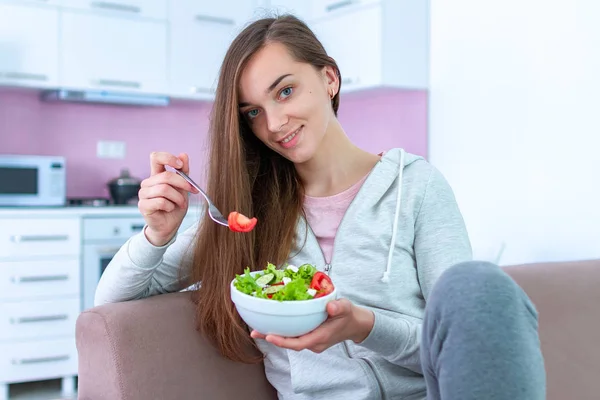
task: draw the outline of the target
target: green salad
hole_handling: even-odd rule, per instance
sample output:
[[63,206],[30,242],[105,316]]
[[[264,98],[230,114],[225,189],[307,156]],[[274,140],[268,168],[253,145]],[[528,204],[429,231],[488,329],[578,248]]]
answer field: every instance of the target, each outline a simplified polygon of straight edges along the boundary
[[249,267],[245,269],[242,275],[236,274],[234,285],[237,290],[243,293],[259,298],[283,301],[296,300],[307,300],[324,296],[333,291],[333,285],[327,275],[322,272],[318,271],[316,267],[310,264],[304,264],[298,267],[292,265],[288,265],[282,269],[278,269],[273,263],[268,263],[267,268],[251,276]]

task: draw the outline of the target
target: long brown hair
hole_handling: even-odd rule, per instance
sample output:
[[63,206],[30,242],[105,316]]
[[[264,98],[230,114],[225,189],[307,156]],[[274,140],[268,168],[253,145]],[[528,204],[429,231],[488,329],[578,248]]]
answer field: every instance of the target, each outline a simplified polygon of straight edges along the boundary
[[[201,288],[193,294],[197,304],[196,323],[197,329],[215,345],[223,356],[233,360],[247,363],[260,362],[262,358],[249,334],[247,327],[239,317],[231,300],[229,285],[236,273],[241,274],[246,266],[253,270],[265,268],[268,261],[280,266],[287,260],[294,246],[296,226],[302,211],[303,187],[292,163],[267,147],[255,136],[238,109],[238,87],[241,73],[251,56],[269,43],[277,42],[285,45],[296,61],[308,63],[318,69],[331,65],[339,73],[337,65],[305,23],[290,14],[277,17],[257,20],[245,27],[230,45],[222,64],[210,120],[209,136],[210,146],[207,192],[219,209],[226,213],[236,210],[259,221],[251,233],[235,233],[213,222],[205,215],[199,229],[194,254],[192,282],[201,282]],[[331,103],[336,116],[340,97],[336,94]]]

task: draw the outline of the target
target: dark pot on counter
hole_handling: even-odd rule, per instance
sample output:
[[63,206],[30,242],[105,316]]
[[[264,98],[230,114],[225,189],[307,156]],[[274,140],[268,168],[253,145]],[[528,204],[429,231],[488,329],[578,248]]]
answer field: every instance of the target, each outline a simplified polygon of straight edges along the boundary
[[128,169],[126,168],[121,170],[120,176],[109,181],[107,185],[109,190],[111,199],[114,204],[128,204],[130,200],[137,198],[141,186],[141,180],[131,176]]

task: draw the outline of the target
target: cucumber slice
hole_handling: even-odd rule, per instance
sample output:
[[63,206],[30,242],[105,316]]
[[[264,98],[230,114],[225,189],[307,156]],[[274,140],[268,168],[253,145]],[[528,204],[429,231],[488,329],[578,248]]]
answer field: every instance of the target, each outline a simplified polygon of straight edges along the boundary
[[271,286],[266,288],[263,292],[263,293],[268,294],[272,294],[277,292],[284,288],[284,285],[278,285],[274,286]]
[[261,287],[265,287],[266,286],[273,280],[274,276],[274,274],[272,273],[268,273],[256,279],[256,283]]

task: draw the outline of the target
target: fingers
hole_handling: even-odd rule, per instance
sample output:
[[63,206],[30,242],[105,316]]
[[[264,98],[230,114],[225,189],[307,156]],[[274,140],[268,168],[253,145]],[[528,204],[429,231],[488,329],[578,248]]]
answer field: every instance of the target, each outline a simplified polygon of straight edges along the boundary
[[327,303],[326,309],[330,317],[339,317],[345,315],[343,314],[351,313],[352,309],[352,305],[349,300],[345,299],[333,300]]
[[150,156],[151,171],[151,175],[158,174],[165,171],[164,166],[169,165],[173,167],[178,169],[184,167],[184,162],[177,157],[169,153],[165,152],[152,152]]
[[179,167],[180,170],[189,175],[189,155],[188,157],[187,153],[180,153],[179,155],[179,159],[182,161],[183,165],[180,169]]
[[157,197],[159,198],[154,198],[139,200],[138,207],[143,216],[147,216],[151,215],[158,211],[172,212],[176,209],[177,205],[163,197]]
[[327,348],[330,347],[327,341],[322,338],[318,337],[311,337],[307,335],[296,338],[286,338],[274,335],[267,335],[265,340],[279,347],[285,348],[297,351],[300,351],[304,349],[308,349],[314,352],[318,353],[323,351]]
[[252,338],[257,339],[265,339],[266,337],[266,336],[254,330],[252,330],[250,335],[251,335]]
[[147,188],[163,184],[170,186],[175,189],[188,192],[197,193],[197,190],[190,185],[184,178],[173,172],[168,171],[164,171],[158,174],[153,175],[148,178],[144,179],[141,183],[141,188]]
[[187,208],[187,201],[186,196],[172,186],[166,183],[162,183],[151,186],[146,187],[142,187],[139,192],[139,199],[148,199],[163,198],[167,200],[181,208]]

